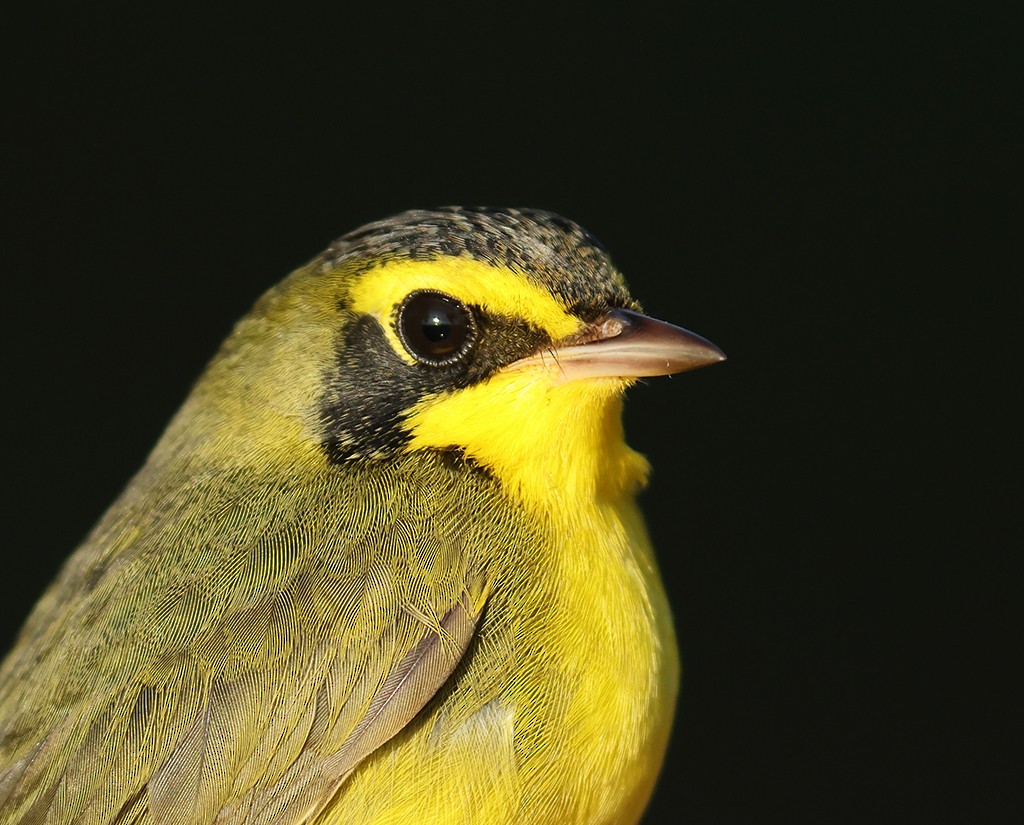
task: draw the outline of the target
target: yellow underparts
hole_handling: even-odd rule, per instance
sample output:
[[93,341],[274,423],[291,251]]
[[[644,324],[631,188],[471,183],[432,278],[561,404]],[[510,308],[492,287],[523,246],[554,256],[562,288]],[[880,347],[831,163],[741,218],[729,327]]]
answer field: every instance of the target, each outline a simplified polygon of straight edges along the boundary
[[[493,474],[508,494],[536,516],[550,542],[532,570],[507,570],[504,584],[544,592],[548,609],[489,614],[491,623],[512,622],[521,647],[507,653],[526,658],[499,695],[456,731],[445,731],[443,718],[408,734],[399,747],[386,749],[360,769],[325,821],[393,825],[413,821],[438,825],[507,825],[519,821],[547,825],[632,825],[639,820],[664,755],[677,687],[678,665],[671,616],[634,495],[647,482],[648,462],[625,444],[621,421],[622,395],[629,380],[605,377],[567,382],[554,359],[502,370],[476,385],[426,397],[408,411],[402,425],[410,435],[407,450],[459,448]],[[377,317],[397,353],[406,357],[393,328],[395,307],[415,289],[435,289],[496,314],[522,318],[557,341],[578,333],[583,323],[521,274],[461,259],[389,263],[356,280],[348,297],[354,310]],[[529,600],[520,594],[507,597],[513,605]]]
[[[526,648],[507,653],[527,657],[499,695],[456,731],[446,731],[443,716],[358,773],[333,822],[360,822],[388,825],[414,821],[431,825],[633,825],[639,820],[660,767],[671,723],[678,681],[678,666],[670,612],[633,494],[646,480],[648,462],[624,443],[620,416],[623,381],[608,379],[563,382],[558,371],[539,366],[499,373],[478,385],[423,400],[405,422],[412,436],[409,449],[459,447],[490,470],[508,492],[547,525],[548,542],[532,578],[517,580],[522,571],[505,571],[510,578],[494,586],[530,586],[546,594],[547,610],[511,615],[492,611],[490,622],[514,622]],[[397,788],[391,778],[411,770],[413,788]]]
[[621,395],[626,383],[620,379],[601,379],[561,383],[556,367],[540,367],[502,372],[481,383],[452,393],[429,397],[414,407],[405,424],[412,436],[409,449],[461,447],[468,456],[485,466],[529,508],[550,510],[552,500],[584,502],[632,497],[646,482],[648,462],[624,443],[621,419]]

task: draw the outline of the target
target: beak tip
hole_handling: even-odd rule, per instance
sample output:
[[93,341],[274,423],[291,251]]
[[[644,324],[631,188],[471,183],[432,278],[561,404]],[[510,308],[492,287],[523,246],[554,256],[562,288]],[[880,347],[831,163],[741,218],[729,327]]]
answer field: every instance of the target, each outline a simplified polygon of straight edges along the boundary
[[676,338],[677,354],[678,359],[675,363],[676,372],[689,371],[718,364],[727,360],[726,354],[716,345],[700,336],[677,327],[672,327]]
[[727,355],[716,349],[700,353],[693,354],[684,361],[676,364],[678,372],[689,371],[706,367],[713,366],[727,360]]

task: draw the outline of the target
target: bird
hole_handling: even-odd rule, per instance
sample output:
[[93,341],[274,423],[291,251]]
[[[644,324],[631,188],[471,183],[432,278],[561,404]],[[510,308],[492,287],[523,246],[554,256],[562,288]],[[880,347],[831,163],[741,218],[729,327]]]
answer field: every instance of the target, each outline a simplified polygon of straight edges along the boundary
[[0,823],[235,823],[615,825],[639,822],[661,767],[674,714],[680,670],[672,616],[637,499],[650,467],[623,439],[622,394],[641,378],[675,373],[723,361],[723,351],[698,335],[643,314],[605,248],[579,224],[538,209],[449,207],[408,211],[349,232],[264,294],[227,337],[140,469],[44,592],[0,668]]

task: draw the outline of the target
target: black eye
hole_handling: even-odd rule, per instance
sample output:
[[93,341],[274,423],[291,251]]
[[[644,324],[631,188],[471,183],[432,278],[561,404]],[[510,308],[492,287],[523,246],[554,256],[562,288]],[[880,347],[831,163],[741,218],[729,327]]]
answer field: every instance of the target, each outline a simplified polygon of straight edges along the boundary
[[401,338],[408,351],[419,361],[436,366],[449,364],[459,359],[472,346],[475,335],[475,327],[473,318],[469,311],[454,299],[441,293],[424,291],[410,294],[404,301],[399,309],[397,327]]

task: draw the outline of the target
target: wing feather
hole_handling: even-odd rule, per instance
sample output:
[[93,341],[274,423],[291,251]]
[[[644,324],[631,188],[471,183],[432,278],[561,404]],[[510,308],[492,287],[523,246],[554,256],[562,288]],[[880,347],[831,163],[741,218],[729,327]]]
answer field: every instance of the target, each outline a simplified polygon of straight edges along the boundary
[[209,470],[142,475],[108,513],[41,601],[0,674],[0,821],[7,823],[271,823],[304,822],[324,806],[359,762],[405,727],[439,690],[466,651],[487,595],[481,549],[466,528],[479,515],[459,495],[454,477],[429,485],[413,459],[372,474],[298,468],[261,478],[237,471],[218,479]]

